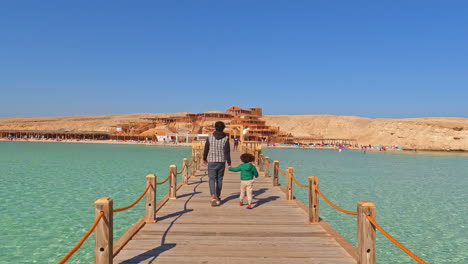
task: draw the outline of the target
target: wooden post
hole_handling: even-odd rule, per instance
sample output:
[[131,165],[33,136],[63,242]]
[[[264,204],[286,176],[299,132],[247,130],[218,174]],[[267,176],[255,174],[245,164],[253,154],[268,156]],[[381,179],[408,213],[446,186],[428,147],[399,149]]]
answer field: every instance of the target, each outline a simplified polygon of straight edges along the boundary
[[188,184],[188,180],[189,176],[188,171],[189,170],[188,165],[188,160],[189,159],[185,158],[183,160],[183,168],[185,169],[183,175],[183,182],[184,184]]
[[99,222],[96,227],[95,232],[95,264],[112,264],[113,260],[113,201],[110,197],[99,198],[99,199],[95,201],[95,217],[98,217],[101,211],[104,212],[104,215]]
[[201,160],[199,151],[197,149],[196,156],[196,162],[197,160],[196,165],[196,169],[199,170],[200,168],[201,163],[200,160]]
[[148,174],[146,177],[146,183],[151,185],[146,194],[146,202],[145,221],[147,223],[155,223],[156,221],[156,175],[154,174]]
[[265,158],[265,162],[267,165],[266,164],[266,169],[263,171],[265,171],[264,176],[266,177],[270,177],[269,173],[270,171],[269,163],[270,159],[268,156],[266,157]]
[[195,163],[195,157],[196,156],[192,155],[191,160],[192,165],[190,169],[191,175],[193,178],[195,175],[196,170]]
[[176,199],[176,195],[177,181],[176,177],[177,175],[177,166],[175,165],[170,165],[169,172],[170,170],[170,174],[169,195],[169,199]]
[[259,162],[260,172],[263,172],[264,170],[263,155],[264,154],[260,154],[259,157]]
[[309,202],[308,211],[309,219],[309,223],[318,223],[319,221],[319,200],[318,193],[314,187],[316,184],[318,188],[318,177],[316,176],[309,176],[308,178],[309,184],[309,188],[308,186],[309,192]]
[[278,174],[279,172],[279,162],[280,161],[276,160],[272,163],[274,164],[274,169],[273,182],[273,186],[279,186]]
[[287,190],[286,194],[286,198],[289,202],[290,201],[294,199],[293,192],[293,182],[294,168],[292,167],[287,167],[286,170],[286,190]]
[[373,226],[367,218],[367,216],[371,216],[372,218],[376,219],[376,208],[375,204],[369,201],[361,201],[357,203],[357,244],[358,264],[375,264],[375,255],[376,233],[375,227]]

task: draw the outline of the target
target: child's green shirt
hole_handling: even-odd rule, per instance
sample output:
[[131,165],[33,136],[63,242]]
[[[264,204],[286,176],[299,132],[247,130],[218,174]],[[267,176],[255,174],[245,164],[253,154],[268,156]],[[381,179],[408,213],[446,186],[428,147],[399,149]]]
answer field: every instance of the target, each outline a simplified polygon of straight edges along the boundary
[[241,171],[240,176],[241,180],[252,180],[254,176],[257,177],[258,177],[258,172],[256,168],[253,164],[249,163],[244,163],[236,167],[233,167],[229,168],[229,171],[237,172]]

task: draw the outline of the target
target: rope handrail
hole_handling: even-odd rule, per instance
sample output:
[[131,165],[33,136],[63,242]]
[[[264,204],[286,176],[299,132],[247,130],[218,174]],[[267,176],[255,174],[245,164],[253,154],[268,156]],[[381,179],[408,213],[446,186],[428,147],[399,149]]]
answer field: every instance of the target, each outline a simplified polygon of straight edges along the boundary
[[298,182],[294,175],[295,174],[292,174],[292,178],[293,180],[298,186],[308,188],[309,186],[310,185],[305,185]]
[[145,190],[140,196],[140,197],[136,198],[138,199],[133,202],[133,203],[128,206],[122,208],[114,209],[113,212],[117,212],[124,211],[131,208],[139,202],[143,197],[152,185],[153,184],[148,184]]
[[104,215],[104,213],[105,212],[101,211],[90,228],[75,246],[58,262],[58,264],[62,264],[66,262],[82,245],[85,241],[90,235],[93,232],[97,225]]
[[165,180],[161,182],[157,182],[156,185],[160,185],[163,184],[168,181],[171,175],[171,173],[169,173],[169,174]]
[[351,211],[346,210],[339,207],[331,202],[320,190],[316,184],[314,184],[314,187],[315,189],[326,202],[334,208],[344,213],[352,215],[357,215],[357,212]]
[[419,263],[423,264],[427,264],[428,263],[416,255],[404,246],[398,241],[389,234],[377,223],[375,219],[368,215],[367,218],[372,224],[375,227],[386,237],[398,247],[408,255],[414,259]]
[[191,158],[191,161],[189,165],[186,166],[191,167],[192,167],[193,163],[194,165],[194,160],[195,159]]
[[282,173],[281,174],[286,176],[286,172],[284,172],[279,168],[281,167],[277,166],[278,172]]
[[176,172],[176,175],[178,175],[182,174],[185,170],[187,166],[185,165],[187,164],[184,164],[182,170],[180,172]]

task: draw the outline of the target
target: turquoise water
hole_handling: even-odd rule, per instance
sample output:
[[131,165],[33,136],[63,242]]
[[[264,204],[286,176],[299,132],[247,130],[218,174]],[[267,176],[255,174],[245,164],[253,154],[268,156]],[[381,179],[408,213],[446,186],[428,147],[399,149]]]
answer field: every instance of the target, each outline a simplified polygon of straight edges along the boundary
[[[176,164],[180,170],[183,158],[190,158],[190,148],[157,147],[126,145],[86,144],[33,143],[11,142],[0,142],[0,263],[56,263],[75,245],[91,225],[94,220],[94,201],[101,197],[111,197],[114,201],[114,208],[120,208],[133,202],[147,186],[145,176],[150,173],[157,173],[159,181],[167,177],[169,164]],[[119,238],[144,212],[144,204],[140,203],[127,211],[114,213],[114,238]],[[91,263],[93,259],[94,236],[90,236],[81,249],[70,259],[68,263]],[[157,194],[158,200],[167,193],[168,185],[158,185]]]
[[[344,151],[340,153],[333,150],[277,149],[266,149],[263,154],[274,160],[279,160],[281,168],[284,172],[287,165],[295,168],[295,175],[299,182],[307,185],[307,176],[318,176],[321,191],[333,202],[344,209],[356,211],[356,203],[361,200],[370,200],[377,205],[377,221],[386,230],[409,249],[429,263],[468,263],[468,155],[464,154],[457,155],[426,153],[411,154],[403,153],[364,153],[357,151]],[[320,199],[320,216],[355,246],[356,235],[356,216],[347,215],[337,211]],[[377,261],[382,264],[407,263],[417,263],[377,231]],[[307,205],[307,189],[294,186],[294,194]],[[285,185],[284,176],[280,174],[280,184]]]

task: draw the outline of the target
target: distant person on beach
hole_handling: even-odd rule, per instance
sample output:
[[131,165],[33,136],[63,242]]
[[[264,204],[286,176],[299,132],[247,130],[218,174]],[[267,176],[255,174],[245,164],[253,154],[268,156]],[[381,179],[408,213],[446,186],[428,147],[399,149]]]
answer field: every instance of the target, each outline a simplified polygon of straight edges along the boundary
[[238,149],[239,141],[240,141],[238,137],[237,137],[235,138],[234,139],[234,147],[233,151],[238,151]]
[[224,123],[220,121],[215,123],[215,129],[216,131],[209,135],[206,141],[203,156],[204,163],[208,165],[208,173],[210,190],[211,198],[211,206],[217,206],[221,204],[221,195],[223,179],[225,170],[225,165],[227,161],[228,166],[231,167],[230,147],[229,140],[227,136],[223,131],[225,127]]
[[236,167],[229,168],[229,171],[237,172],[241,171],[240,176],[241,181],[240,190],[240,196],[239,198],[240,202],[240,206],[244,206],[243,202],[245,195],[247,195],[248,203],[246,209],[252,209],[252,205],[253,189],[254,178],[258,177],[258,172],[256,168],[252,163],[256,158],[251,154],[245,153],[240,156],[240,160],[244,163]]

